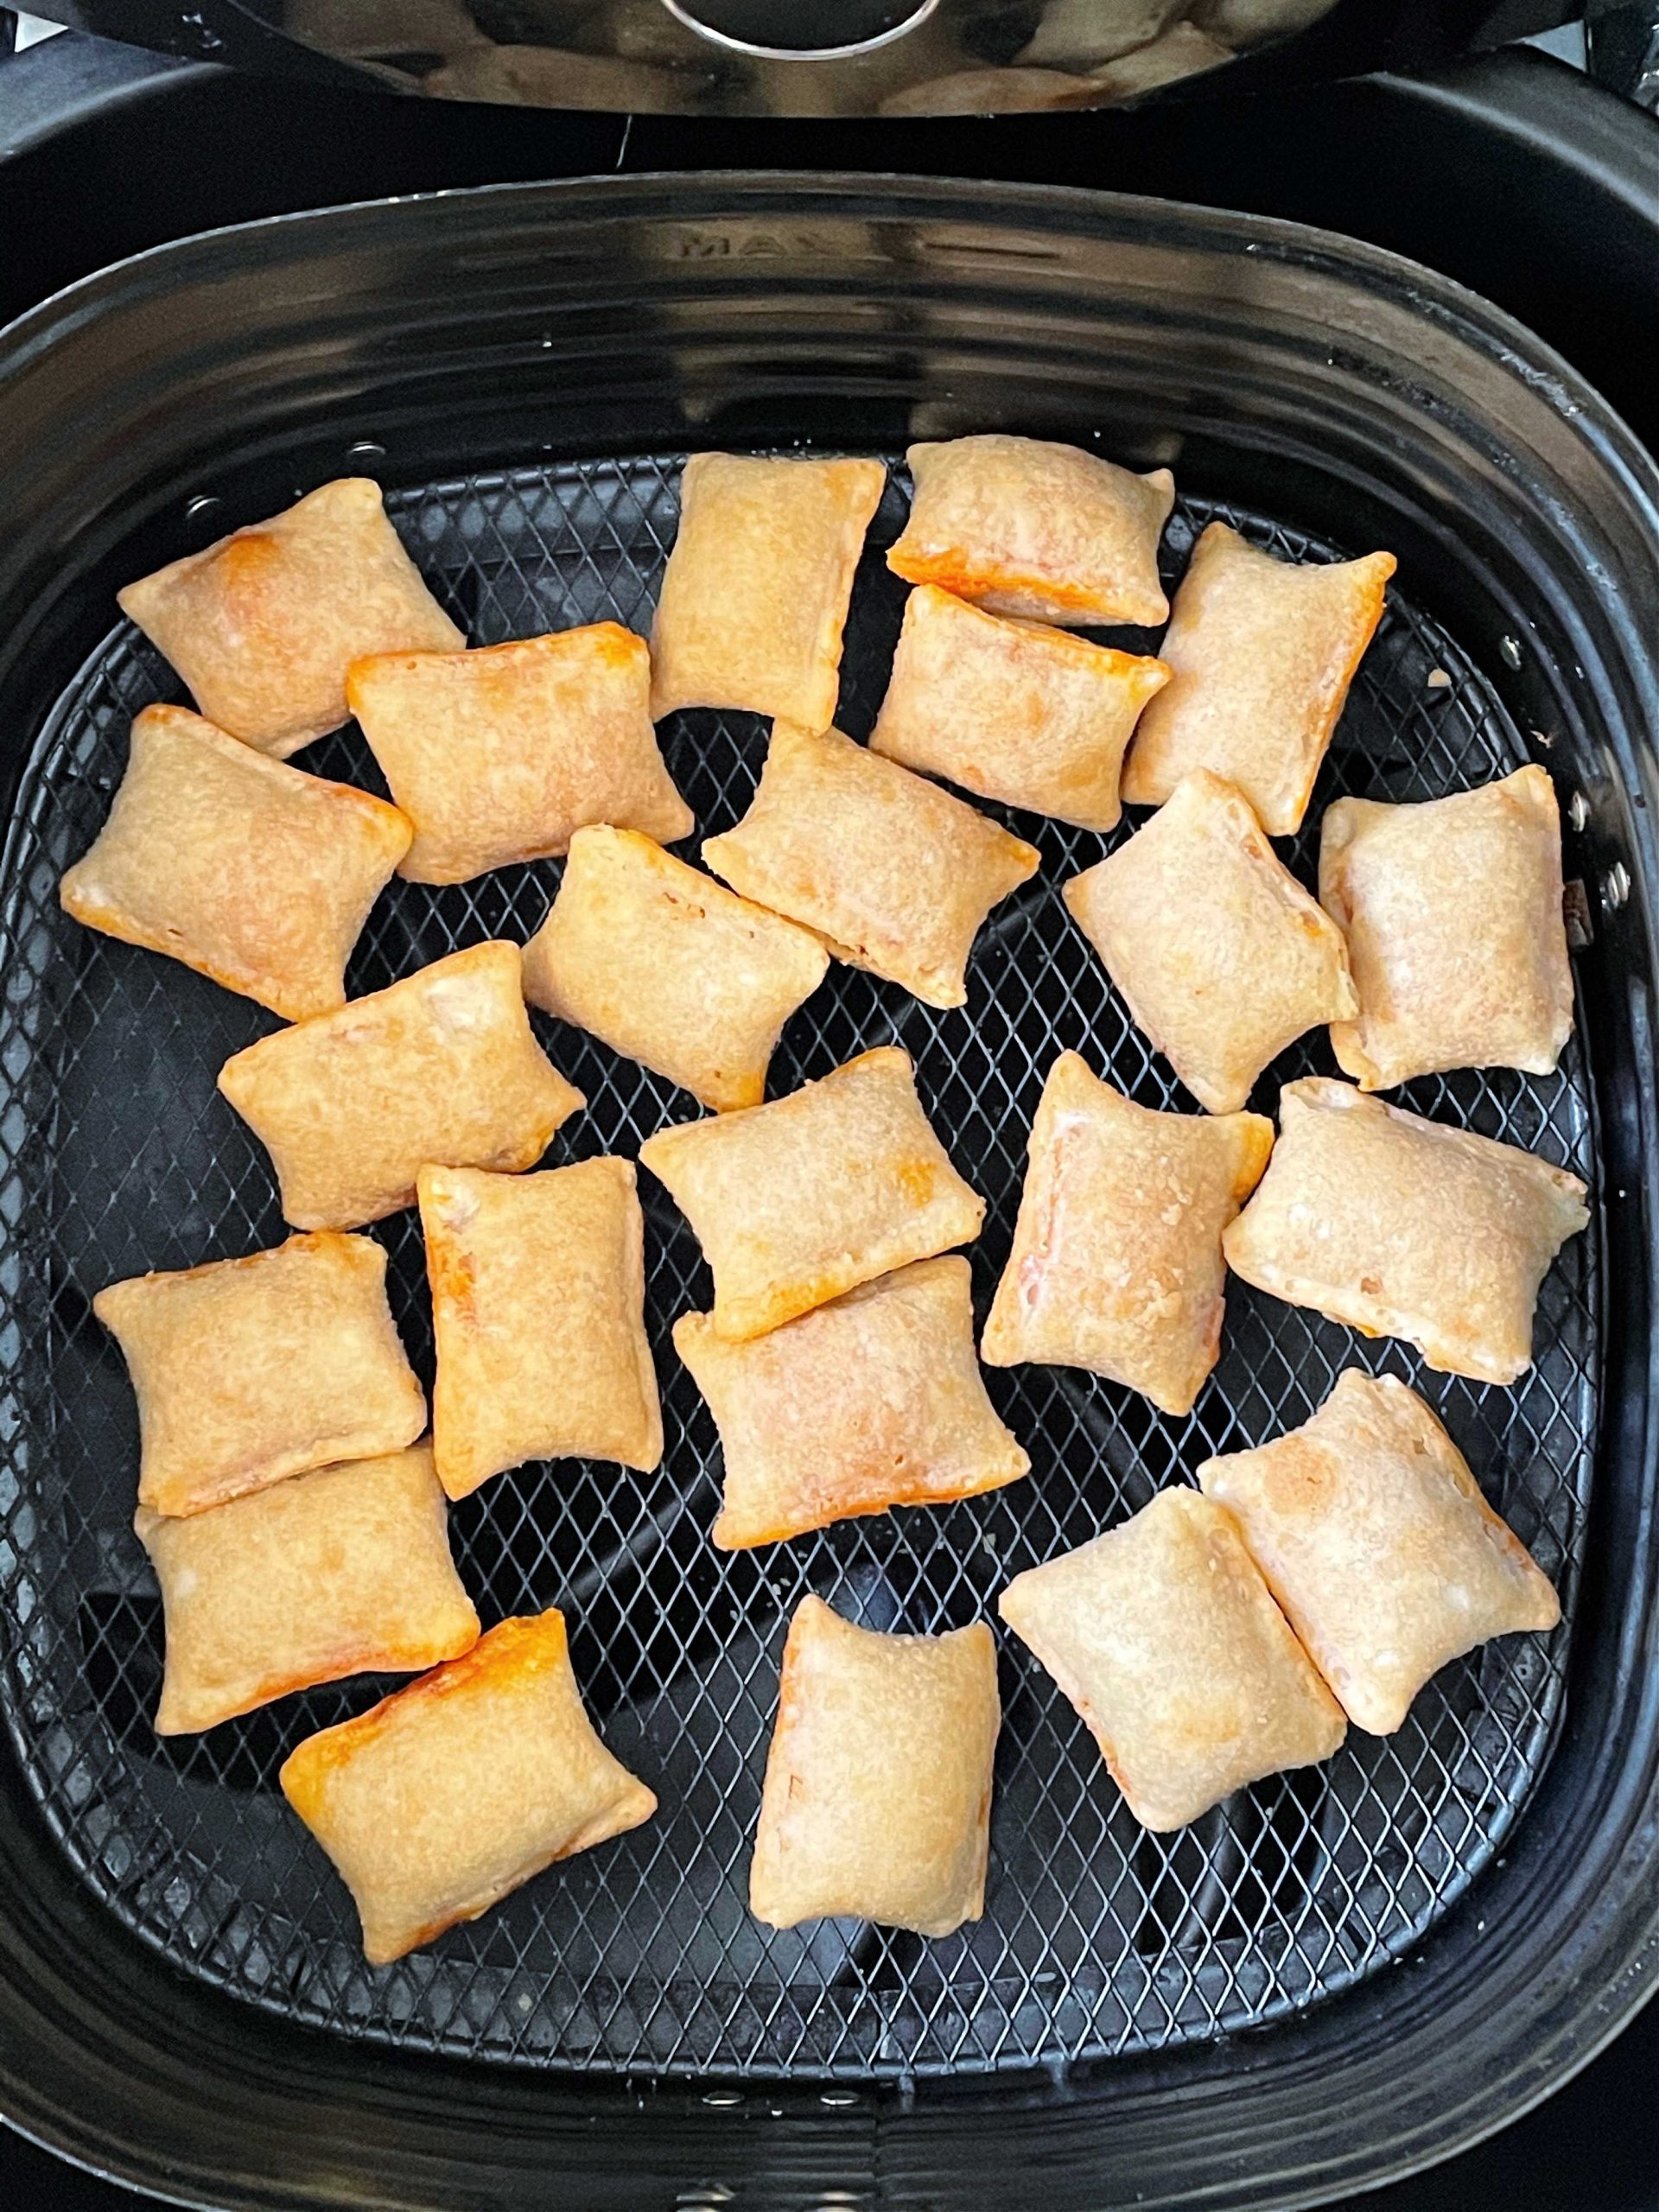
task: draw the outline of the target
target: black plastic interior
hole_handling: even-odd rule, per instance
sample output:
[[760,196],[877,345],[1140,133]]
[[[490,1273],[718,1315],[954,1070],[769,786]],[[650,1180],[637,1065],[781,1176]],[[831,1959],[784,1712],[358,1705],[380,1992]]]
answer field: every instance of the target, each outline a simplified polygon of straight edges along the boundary
[[1319,225],[1421,260],[1501,306],[1569,359],[1652,447],[1659,447],[1659,130],[1652,118],[1536,51],[1513,49],[1423,79],[1383,77],[1114,112],[912,123],[629,118],[458,105],[170,60],[132,48],[69,36],[34,48],[9,65],[0,109],[0,319],[20,313],[64,284],[145,246],[258,216],[412,191],[625,171],[785,167],[911,173],[1141,192]]
[[1651,1963],[1647,1842],[1659,1733],[1646,1652],[1653,1471],[1648,1389],[1653,1106],[1649,1008],[1652,681],[1640,618],[1659,593],[1651,470],[1591,395],[1520,334],[1436,280],[1329,240],[1154,206],[1014,192],[987,206],[963,188],[632,180],[611,194],[550,189],[342,214],[181,251],[111,277],[20,332],[0,392],[10,535],[0,565],[0,696],[10,728],[32,731],[98,635],[111,581],[174,550],[184,500],[203,488],[204,442],[250,499],[374,435],[402,481],[549,444],[565,452],[810,437],[868,448],[953,410],[1013,427],[1079,429],[1109,413],[1122,450],[1172,422],[1186,435],[1181,466],[1215,496],[1249,499],[1317,536],[1397,545],[1425,607],[1472,655],[1519,730],[1541,732],[1557,778],[1586,800],[1567,864],[1587,885],[1597,934],[1580,979],[1602,1129],[1608,1256],[1607,1418],[1565,1737],[1506,1853],[1404,1968],[1249,2040],[991,2086],[836,2090],[553,2085],[383,2056],[278,2026],[179,1981],[89,1904],[22,1792],[0,1834],[0,2097],[35,2132],[162,2185],[224,2203],[451,2204],[462,2186],[492,2208],[543,2202],[550,2174],[581,2172],[592,2202],[635,2204],[714,2175],[819,2205],[829,2190],[954,2205],[1035,2171],[1055,2204],[1287,2202],[1399,2168],[1516,2110],[1609,2032]]

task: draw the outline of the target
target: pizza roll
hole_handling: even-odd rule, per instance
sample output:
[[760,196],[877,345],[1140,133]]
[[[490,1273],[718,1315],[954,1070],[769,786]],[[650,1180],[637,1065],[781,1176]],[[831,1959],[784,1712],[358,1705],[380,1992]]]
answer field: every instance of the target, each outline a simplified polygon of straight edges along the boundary
[[816,734],[780,721],[773,726],[762,775],[747,813],[729,830],[703,842],[701,857],[734,891],[814,931],[838,959],[894,981],[930,1005],[948,1009],[966,1003],[965,969],[975,937],[992,908],[1037,871],[1039,852],[966,804],[833,729]]
[[187,683],[200,711],[221,729],[280,760],[349,720],[345,680],[349,664],[365,654],[410,651],[453,652],[465,645],[464,636],[432,597],[384,512],[379,487],[366,479],[328,482],[267,522],[243,529],[130,585],[117,594],[122,611],[149,638]]
[[1357,668],[1380,621],[1395,558],[1382,551],[1346,563],[1294,564],[1254,548],[1225,524],[1215,521],[1202,533],[1193,551],[1159,654],[1173,673],[1140,720],[1124,771],[1122,798],[1129,804],[1160,804],[1196,770],[1209,769],[1242,789],[1269,835],[1287,836],[1300,829],[1320,766]]
[[149,1274],[106,1287],[92,1300],[94,1313],[118,1338],[137,1399],[141,1435],[140,1503],[162,1515],[190,1515],[321,1465],[398,1451],[419,1436],[425,1425],[424,1396],[404,1355],[386,1300],[386,1252],[371,1238],[326,1233],[296,1236],[273,1249],[177,1272]]
[[465,1653],[353,1719],[307,1738],[288,1758],[278,1776],[284,1794],[344,1878],[359,1910],[367,1961],[382,1966],[484,1912],[546,1866],[638,1826],[656,1812],[657,1798],[604,1747],[586,1714],[572,1669],[563,1616],[551,1608],[537,1616],[505,1618]]
[[1141,709],[1168,678],[1161,662],[1103,647],[1052,626],[1001,618],[932,586],[921,586],[908,599],[887,690],[869,742],[872,750],[914,770],[944,779],[988,799],[1105,833],[1120,819],[1119,780],[1123,754]]
[[877,1633],[849,1623],[810,1594],[794,1612],[783,1653],[778,1719],[770,1746],[750,1876],[750,1910],[767,1925],[788,1929],[809,1918],[849,1916],[938,1938],[982,1916],[995,1748],[1001,1721],[994,1636],[983,1622],[935,1637]]
[[1309,1421],[1264,1446],[1207,1460],[1198,1471],[1201,1489],[1235,1515],[1249,1549],[1305,1648],[1356,1726],[1384,1736],[1400,1727],[1416,1694],[1441,1667],[1496,1635],[1554,1627],[1560,1611],[1554,1591],[1508,1525],[1488,1506],[1464,1459],[1430,1408],[1402,1382],[1349,1369]]
[[1540,1286],[1562,1243],[1588,1225],[1585,1185],[1575,1177],[1519,1148],[1393,1108],[1332,1078],[1306,1078],[1281,1091],[1280,1135],[1266,1174],[1250,1203],[1223,1235],[1227,1263],[1247,1281],[1294,1305],[1310,1307],[1368,1336],[1396,1336],[1414,1344],[1430,1367],[1496,1384],[1514,1383],[1530,1364],[1533,1313]]
[[143,709],[132,725],[128,766],[104,828],[92,847],[64,875],[59,890],[64,910],[89,928],[166,955],[295,1021],[343,1005],[345,963],[372,906],[410,842],[411,825],[398,810],[364,791],[286,768],[184,709],[158,704]]
[[501,866],[564,854],[575,830],[597,821],[637,829],[668,843],[689,835],[696,819],[671,781],[659,751],[650,713],[650,662],[645,641],[612,622],[472,651],[386,653],[355,661],[347,677],[347,696],[396,800],[415,825],[414,841],[398,872],[415,881],[454,884]]
[[420,1170],[418,1192],[433,1303],[437,1365],[432,1419],[437,1474],[452,1499],[467,1495],[492,1475],[530,1459],[574,1457],[612,1460],[648,1472],[660,1462],[664,1440],[656,1377],[644,1326],[644,1230],[632,1161],[607,1156],[524,1177],[429,1166]]
[[1103,16],[1096,0],[1048,0],[1032,36],[1015,59],[1021,65],[1084,70],[1094,69],[1151,45],[1185,3],[1185,0],[1120,0],[1109,16]]
[[830,963],[812,934],[729,891],[635,831],[596,825],[575,832],[556,898],[545,922],[524,950],[524,987],[529,1001],[681,1085],[716,1112],[754,1105],[764,1098],[767,1065],[785,1021],[817,987]]
[[1343,1713],[1287,1624],[1230,1513],[1193,1491],[1164,1490],[1128,1522],[1018,1577],[1001,1592],[997,1609],[1076,1707],[1096,1739],[1131,1812],[1146,1828],[1160,1833],[1187,1825],[1247,1783],[1330,1758],[1346,1733]]
[[346,1228],[372,1221],[412,1203],[418,1168],[429,1163],[521,1172],[538,1160],[556,1128],[586,1102],[552,1067],[531,1034],[521,989],[519,948],[505,942],[486,942],[454,953],[339,1010],[258,1040],[224,1063],[217,1086],[270,1152],[285,1217],[298,1228]]
[[1217,1358],[1224,1307],[1222,1234],[1262,1175],[1274,1142],[1273,1124],[1255,1114],[1198,1116],[1151,1111],[1134,1103],[1094,1077],[1078,1055],[1067,1052],[1056,1061],[1046,1083],[1029,1141],[1027,1169],[1012,1250],[986,1323],[981,1354],[993,1366],[1033,1362],[1084,1368],[1141,1392],[1167,1414],[1187,1414]]
[[726,1342],[707,1314],[688,1313],[674,1325],[674,1344],[709,1403],[719,1430],[724,1465],[723,1507],[711,1534],[715,1546],[727,1551],[767,1543],[899,1505],[943,1503],[1001,1486],[1029,1472],[1030,1459],[990,1404],[974,1351],[969,1265],[957,1256],[913,1262],[747,1343]]
[[917,1095],[911,1059],[899,1047],[869,1051],[785,1097],[744,1111],[664,1128],[641,1144],[639,1160],[663,1181],[698,1236],[715,1278],[714,1327],[728,1342],[756,1337],[891,1270],[976,1238],[985,1204],[957,1174],[930,1125]]
[[1173,505],[1173,478],[1166,467],[1140,476],[1071,445],[996,433],[911,446],[906,457],[914,481],[914,499],[904,532],[887,554],[888,568],[912,584],[932,584],[998,613],[1065,626],[1160,623],[1169,612],[1156,565],[1159,541]]
[[1334,802],[1323,818],[1319,865],[1320,900],[1344,931],[1360,1007],[1354,1019],[1332,1025],[1332,1042],[1338,1065],[1367,1091],[1389,1088],[1419,1075],[1464,1067],[1510,1066],[1541,1075],[1553,1071],[1573,1027],[1573,983],[1565,932],[1559,812],[1549,776],[1529,765],[1494,784],[1424,804],[1393,805],[1349,798]]
[[141,1507],[133,1525],[151,1559],[161,1587],[166,1624],[165,1671],[155,1726],[160,1735],[199,1732],[297,1690],[359,1673],[422,1670],[467,1651],[477,1639],[480,1622],[450,1558],[445,1503],[428,1444],[398,1452],[325,1466],[187,1519],[168,1518]]
[[703,452],[689,458],[683,472],[679,527],[664,576],[651,639],[652,713],[656,719],[692,706],[747,709],[823,731],[833,721],[837,700],[842,638],[855,568],[886,480],[885,465],[874,460],[775,459]]
[[1062,887],[1068,908],[1102,960],[1139,1027],[1166,1058],[1186,1088],[1211,1113],[1231,1114],[1244,1105],[1257,1077],[1277,1054],[1311,1027],[1353,1015],[1358,1006],[1341,931],[1280,861],[1246,799],[1236,788],[1202,769],[1183,780],[1160,810],[1121,848]]

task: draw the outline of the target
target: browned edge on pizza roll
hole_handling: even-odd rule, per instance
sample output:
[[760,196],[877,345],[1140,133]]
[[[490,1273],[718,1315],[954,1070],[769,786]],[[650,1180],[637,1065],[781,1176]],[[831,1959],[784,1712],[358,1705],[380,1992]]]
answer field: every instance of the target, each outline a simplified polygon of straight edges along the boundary
[[457,651],[466,639],[429,591],[385,512],[378,486],[355,477],[326,483],[273,518],[244,528],[125,587],[117,595],[122,611],[149,638],[188,684],[201,714],[231,734],[280,760],[349,720],[345,674],[353,661],[377,652]]
[[357,1904],[367,1962],[381,1967],[483,1913],[548,1866],[639,1825],[657,1810],[657,1797],[607,1750],[588,1718],[574,1675],[563,1615],[552,1607],[537,1616],[502,1620],[466,1652],[355,1719],[305,1738],[287,1758],[278,1778],[289,1803],[335,1866]]
[[1160,624],[1169,612],[1156,565],[1158,544],[1175,498],[1173,475],[1161,467],[1141,476],[1071,445],[998,433],[911,445],[906,456],[916,489],[905,531],[887,556],[889,568],[912,584],[933,584],[999,613],[1060,625]]

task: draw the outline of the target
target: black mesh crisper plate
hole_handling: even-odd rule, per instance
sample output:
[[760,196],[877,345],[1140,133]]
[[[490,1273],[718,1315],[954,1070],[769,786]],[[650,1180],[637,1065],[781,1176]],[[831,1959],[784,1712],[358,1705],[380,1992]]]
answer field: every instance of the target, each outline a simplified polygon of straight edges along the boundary
[[[577,1672],[605,1738],[661,1798],[652,1822],[532,1882],[490,1915],[388,1969],[365,1969],[349,1898],[276,1789],[279,1762],[302,1734],[361,1710],[389,1684],[357,1680],[171,1743],[151,1733],[162,1639],[156,1589],[133,1535],[137,1423],[120,1358],[89,1306],[110,1280],[252,1251],[284,1234],[264,1153],[213,1088],[218,1065],[272,1019],[172,963],[84,931],[60,914],[55,880],[97,831],[123,767],[129,715],[177,687],[144,641],[114,631],[38,738],[7,850],[0,1039],[0,1576],[19,1654],[3,1690],[22,1767],[65,1847],[99,1898],[177,1966],[242,1997],[349,2036],[565,2069],[813,2075],[970,2072],[1155,2048],[1256,2023],[1348,1983],[1408,1947],[1503,1842],[1559,1721],[1567,1635],[1508,1638],[1444,1670],[1390,1740],[1354,1733],[1327,1765],[1255,1787],[1179,1835],[1148,1837],[1128,1815],[1071,1707],[1016,1642],[1001,1637],[1004,1709],[984,1919],[942,1942],[838,1922],[772,1933],[747,1914],[747,1870],[785,1618],[808,1589],[870,1626],[928,1632],[987,1616],[1008,1578],[1121,1520],[1210,1453],[1259,1443],[1308,1416],[1348,1361],[1421,1388],[1572,1611],[1594,1430],[1596,1270],[1590,1237],[1571,1243],[1543,1288],[1535,1370],[1508,1392],[1424,1373],[1415,1357],[1231,1285],[1222,1364],[1188,1421],[1080,1372],[1030,1368],[989,1374],[990,1392],[1034,1460],[1029,1480],[949,1509],[893,1513],[731,1558],[709,1547],[719,1467],[714,1427],[668,1340],[672,1319],[710,1294],[694,1239],[647,1176],[648,1319],[664,1395],[667,1453],[655,1475],[567,1461],[508,1472],[454,1510],[455,1553],[485,1621],[557,1602],[570,1614]],[[1029,1124],[1046,1068],[1068,1046],[1143,1104],[1190,1109],[1064,913],[1058,886],[1103,849],[1094,836],[1020,816],[1043,872],[993,916],[973,958],[968,1008],[944,1014],[841,965],[791,1025],[771,1069],[774,1096],[880,1042],[907,1046],[934,1124],[990,1210],[972,1262],[981,1316],[1008,1248]],[[399,494],[390,504],[413,552],[475,643],[609,617],[644,630],[676,516],[677,466],[653,460],[530,469]],[[1321,789],[1415,800],[1480,782],[1524,758],[1518,735],[1458,647],[1410,607],[1408,575],[1356,684]],[[348,980],[358,994],[483,936],[526,937],[543,918],[559,870],[541,864],[449,889],[394,883],[364,932]],[[1470,1074],[1412,1085],[1404,1101],[1592,1174],[1590,1090],[1576,1040],[1554,1077]],[[686,1095],[539,1014],[537,1033],[590,1103],[558,1135],[550,1160],[621,1151],[695,1109]],[[747,802],[765,743],[758,717],[694,713],[664,726],[667,760],[706,833],[728,825]],[[880,560],[904,504],[895,487],[880,512],[854,599],[843,721],[865,734],[884,681],[903,593]],[[416,1217],[383,1224],[399,1324],[429,1380],[431,1335]],[[303,755],[305,766],[383,789],[360,738],[348,731]],[[1253,1103],[1270,1110],[1279,1080],[1332,1066],[1322,1032],[1282,1058]],[[1255,517],[1229,515],[1258,542],[1303,558],[1325,550]],[[1211,509],[1185,501],[1168,533],[1172,577]],[[1308,878],[1318,813],[1293,862]]]

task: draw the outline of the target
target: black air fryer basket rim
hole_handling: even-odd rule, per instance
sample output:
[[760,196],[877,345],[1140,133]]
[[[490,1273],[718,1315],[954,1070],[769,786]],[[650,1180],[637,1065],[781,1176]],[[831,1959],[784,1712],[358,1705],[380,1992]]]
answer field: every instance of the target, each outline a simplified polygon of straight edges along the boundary
[[[1296,226],[1073,191],[810,176],[640,177],[448,194],[283,218],[161,248],[79,284],[11,327],[0,370],[0,480],[10,529],[0,558],[0,695],[16,756],[103,622],[111,568],[161,543],[194,453],[239,447],[270,472],[318,467],[358,435],[415,431],[446,366],[517,379],[520,433],[498,456],[539,444],[527,395],[552,413],[543,332],[618,369],[570,450],[628,445],[627,408],[607,418],[607,397],[657,410],[640,435],[715,443],[702,402],[744,391],[757,444],[810,394],[806,426],[821,443],[861,446],[848,414],[926,384],[930,345],[989,393],[998,327],[1037,317],[1057,356],[1138,283],[1187,287],[1189,319],[1224,341],[1273,326],[1288,378],[1324,315],[1320,388],[1344,437],[1369,408],[1369,454],[1397,502],[1457,444],[1491,607],[1505,604],[1490,561],[1534,563],[1538,623],[1562,622],[1512,676],[1492,667],[1514,715],[1558,735],[1552,767],[1585,789],[1591,817],[1568,861],[1595,893],[1622,860],[1631,895],[1599,906],[1592,1002],[1612,1302],[1592,1572],[1576,1637],[1567,1733],[1506,1855],[1408,1962],[1298,2020],[1236,2043],[1046,2079],[836,2093],[552,2081],[353,2049],[228,2005],[168,1970],[83,1897],[9,1764],[0,1859],[0,2106],[28,2133],[90,2165],[187,2202],[421,2207],[693,2202],[720,2183],[754,2202],[1123,2203],[1291,2204],[1387,2178],[1467,2145],[1515,2116],[1592,2056],[1647,1993],[1659,1929],[1650,1870],[1659,1840],[1659,1671],[1649,1664],[1655,1455],[1651,1430],[1656,1109],[1650,1027],[1654,686],[1637,619],[1659,601],[1659,480],[1631,437],[1564,363],[1476,297],[1408,262]],[[1001,417],[1018,429],[1027,403],[1004,360]],[[1488,665],[1498,639],[1463,634]]]

